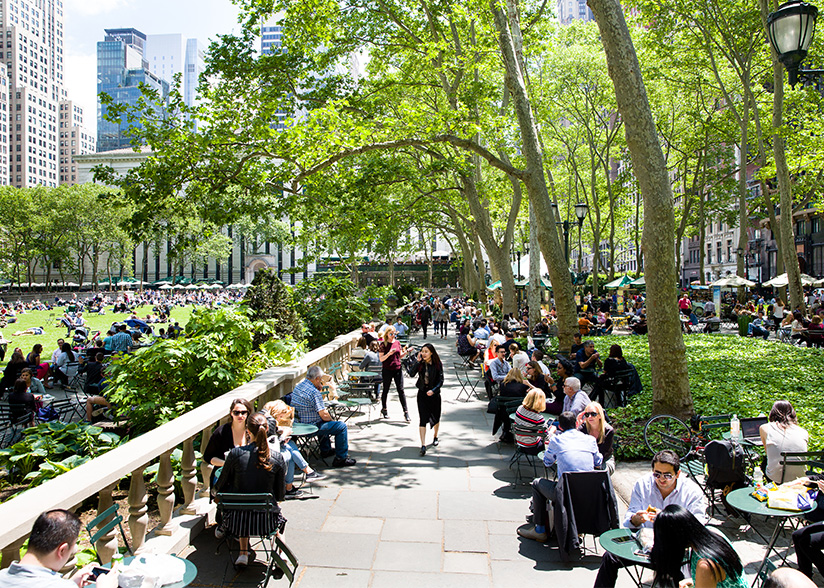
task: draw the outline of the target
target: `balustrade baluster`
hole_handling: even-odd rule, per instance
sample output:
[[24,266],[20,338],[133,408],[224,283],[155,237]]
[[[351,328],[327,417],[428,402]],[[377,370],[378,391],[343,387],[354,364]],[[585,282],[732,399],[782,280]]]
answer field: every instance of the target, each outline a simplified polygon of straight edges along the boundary
[[181,483],[184,502],[180,510],[181,514],[196,514],[196,510],[193,505],[197,482],[194,444],[194,437],[191,437],[183,442],[183,449],[181,461],[182,478]]
[[148,497],[144,476],[144,465],[132,472],[128,497],[129,511],[128,524],[131,536],[131,547],[133,552],[137,553],[144,543],[149,520],[147,503]]
[[[202,489],[199,494],[199,497],[208,499],[211,485],[211,475],[213,466],[204,460],[201,460],[200,468],[203,481]],[[202,430],[201,443],[201,453],[204,452],[213,431],[213,425],[211,425]]]
[[21,556],[20,554],[20,550],[27,537],[25,536],[2,548],[2,568],[6,568],[10,566],[13,561],[19,561]]
[[[103,564],[109,563],[116,552],[118,548],[118,541],[116,533],[117,527],[116,526],[101,537],[94,546],[100,560]],[[99,491],[98,499],[98,507],[97,511],[98,515],[105,511],[113,505],[112,492],[117,483],[115,483]],[[110,517],[100,524],[110,521],[114,517]]]
[[171,457],[172,449],[160,455],[160,460],[157,480],[158,486],[158,507],[160,515],[160,524],[155,531],[157,535],[171,535],[175,529],[175,525],[172,521],[172,517],[175,499],[174,490],[174,474],[171,462]]

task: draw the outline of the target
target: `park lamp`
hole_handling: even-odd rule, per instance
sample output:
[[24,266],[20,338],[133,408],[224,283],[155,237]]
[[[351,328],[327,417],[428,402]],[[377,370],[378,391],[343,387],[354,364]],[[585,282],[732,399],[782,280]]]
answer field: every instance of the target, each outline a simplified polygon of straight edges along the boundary
[[578,223],[580,227],[584,220],[587,215],[588,209],[588,205],[584,203],[579,203],[575,205],[575,213],[578,219]]
[[743,248],[739,246],[736,250],[736,253],[739,258],[743,256],[744,254],[744,250]]
[[794,88],[798,80],[799,73],[804,74],[820,75],[824,70],[801,70],[801,63],[806,57],[813,38],[818,9],[811,4],[797,0],[792,0],[783,4],[774,12],[769,14],[767,18],[767,25],[770,42],[777,55],[779,60],[787,70],[789,85]]

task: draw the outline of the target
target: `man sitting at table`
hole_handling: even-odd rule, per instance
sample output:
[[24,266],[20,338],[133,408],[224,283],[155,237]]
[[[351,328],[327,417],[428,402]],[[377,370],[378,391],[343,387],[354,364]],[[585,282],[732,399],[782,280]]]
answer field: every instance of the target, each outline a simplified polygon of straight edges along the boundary
[[[680,460],[677,454],[670,450],[664,450],[657,453],[652,459],[652,472],[639,479],[635,484],[623,523],[624,527],[634,530],[641,527],[651,528],[658,513],[670,504],[677,504],[690,512],[704,525],[708,520],[706,514],[707,505],[705,495],[697,484],[685,476],[680,476]],[[619,568],[624,566],[624,562],[607,551],[603,558],[594,586],[600,588],[615,586]]]
[[[544,464],[548,467],[556,464],[558,481],[565,472],[591,471],[602,465],[602,457],[598,450],[595,437],[581,432],[576,427],[576,417],[570,412],[564,412],[559,416],[557,434],[554,425],[548,429],[548,441],[544,457]],[[519,536],[541,542],[547,542],[549,527],[549,503],[556,500],[557,481],[538,477],[532,482],[532,500],[531,504],[534,526],[522,526],[517,531]]]
[[748,325],[748,336],[756,337],[760,336],[765,339],[769,339],[769,334],[768,325],[764,318],[763,312],[758,311],[756,318]]
[[[81,525],[79,518],[74,513],[64,510],[52,510],[40,514],[34,524],[29,538],[28,549],[19,562],[15,561],[7,568],[0,572],[0,588],[20,588],[24,587],[41,588],[76,588],[84,586],[91,580],[90,575],[94,564],[90,564],[79,571],[70,579],[63,578],[59,572],[77,552],[77,541]],[[107,573],[98,577],[96,585],[101,588],[116,588],[118,584],[118,573]]]
[[396,318],[396,322],[391,326],[394,326],[396,333],[396,337],[401,337],[406,335],[408,331],[408,327],[401,319],[400,314]]
[[[314,365],[309,368],[305,379],[296,386],[292,393],[291,405],[295,408],[296,414],[301,423],[317,425],[318,429],[318,434],[322,458],[328,457],[334,454],[335,458],[332,465],[336,467],[346,467],[355,465],[356,461],[348,456],[348,431],[345,423],[333,419],[324,405],[321,393],[324,385],[323,379],[324,373],[320,366]],[[335,451],[331,449],[330,435],[335,437]]]
[[586,340],[583,344],[583,348],[578,351],[576,355],[575,376],[580,380],[582,385],[589,383],[593,384],[597,383],[597,373],[596,368],[601,367],[603,362],[600,359],[600,355],[595,349],[593,340]]

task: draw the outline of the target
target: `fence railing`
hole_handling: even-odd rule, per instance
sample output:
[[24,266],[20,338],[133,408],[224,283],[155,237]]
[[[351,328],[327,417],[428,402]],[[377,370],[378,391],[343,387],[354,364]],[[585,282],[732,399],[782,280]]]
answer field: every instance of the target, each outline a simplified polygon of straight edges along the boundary
[[[201,492],[197,495],[197,467],[194,444],[200,434],[203,448],[215,427],[226,419],[232,398],[244,398],[259,405],[287,394],[305,374],[309,366],[317,364],[327,370],[333,363],[346,361],[360,336],[360,330],[338,337],[332,341],[307,353],[297,362],[263,371],[253,380],[161,426],[37,487],[31,489],[0,505],[0,549],[2,553],[2,566],[6,567],[20,556],[20,549],[27,537],[37,516],[43,511],[59,508],[73,510],[94,495],[98,496],[97,513],[103,512],[113,504],[112,492],[124,477],[129,477],[127,522],[132,539],[132,550],[144,552],[163,550],[160,540],[157,547],[149,544],[154,540],[174,534],[188,515],[198,514],[198,505],[208,501],[211,464],[200,463],[203,482]],[[148,495],[143,472],[154,460],[159,460],[157,479],[160,523],[153,529],[148,529]],[[103,562],[108,562],[117,549],[117,537],[114,530],[95,544]],[[175,509],[175,472],[172,463],[172,452],[179,447],[183,448],[180,465],[182,505]]]

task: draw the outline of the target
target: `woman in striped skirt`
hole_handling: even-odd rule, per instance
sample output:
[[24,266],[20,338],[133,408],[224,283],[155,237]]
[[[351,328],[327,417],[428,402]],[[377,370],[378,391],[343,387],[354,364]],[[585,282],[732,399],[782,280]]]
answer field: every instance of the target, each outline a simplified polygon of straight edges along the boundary
[[249,536],[265,536],[275,533],[285,522],[277,502],[285,499],[285,463],[280,453],[274,451],[270,454],[268,440],[268,424],[264,415],[257,413],[249,417],[247,421],[248,432],[253,442],[247,445],[230,450],[215,486],[216,493],[226,492],[239,493],[270,493],[274,500],[274,508],[269,511],[237,511],[227,510],[221,524],[222,530],[237,538],[240,545],[240,553],[235,563],[236,566],[246,566],[249,561]]

